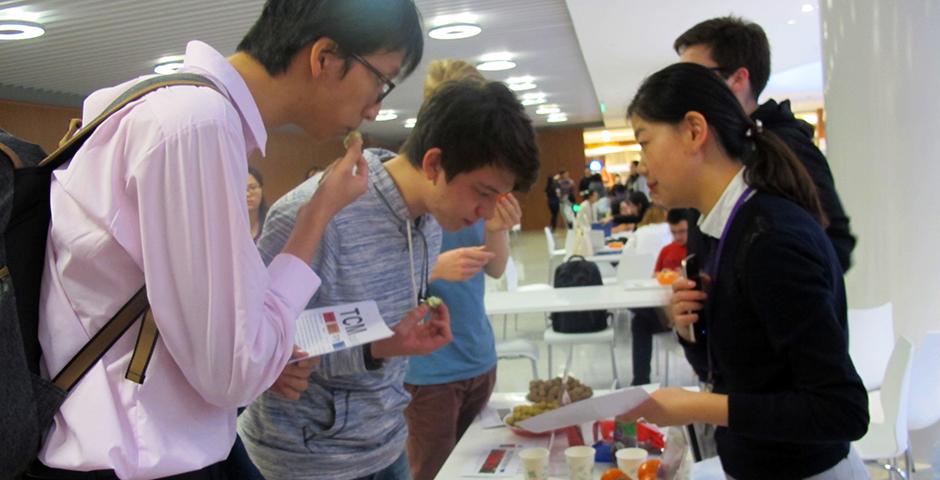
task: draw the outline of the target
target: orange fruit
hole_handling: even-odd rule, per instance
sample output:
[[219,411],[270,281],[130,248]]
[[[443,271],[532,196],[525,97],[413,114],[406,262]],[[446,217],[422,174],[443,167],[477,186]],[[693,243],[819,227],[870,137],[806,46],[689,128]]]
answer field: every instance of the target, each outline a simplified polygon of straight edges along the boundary
[[657,280],[660,285],[670,285],[676,281],[679,277],[679,273],[671,270],[664,270],[657,272],[656,276]]
[[632,480],[629,476],[618,468],[610,468],[603,473],[600,480]]
[[640,465],[637,471],[637,476],[638,480],[656,480],[657,472],[661,463],[660,459],[652,459],[644,462]]

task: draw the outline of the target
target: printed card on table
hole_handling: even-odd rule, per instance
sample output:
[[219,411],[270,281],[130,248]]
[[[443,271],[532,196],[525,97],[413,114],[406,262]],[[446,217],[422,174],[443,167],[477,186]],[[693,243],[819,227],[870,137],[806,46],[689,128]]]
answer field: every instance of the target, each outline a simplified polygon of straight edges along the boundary
[[[297,319],[295,344],[311,356],[317,356],[338,351],[390,337],[393,333],[382,318],[374,301],[359,302],[306,310]],[[299,361],[303,358],[294,358],[291,362]]]

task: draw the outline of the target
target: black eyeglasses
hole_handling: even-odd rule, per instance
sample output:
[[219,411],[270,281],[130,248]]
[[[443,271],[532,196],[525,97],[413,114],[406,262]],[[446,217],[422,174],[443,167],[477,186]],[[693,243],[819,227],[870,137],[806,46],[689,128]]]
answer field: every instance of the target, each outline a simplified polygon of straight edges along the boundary
[[396,87],[396,84],[369,62],[357,54],[350,54],[349,56],[361,64],[377,77],[382,84],[382,90],[376,102],[377,103],[381,103],[384,98]]

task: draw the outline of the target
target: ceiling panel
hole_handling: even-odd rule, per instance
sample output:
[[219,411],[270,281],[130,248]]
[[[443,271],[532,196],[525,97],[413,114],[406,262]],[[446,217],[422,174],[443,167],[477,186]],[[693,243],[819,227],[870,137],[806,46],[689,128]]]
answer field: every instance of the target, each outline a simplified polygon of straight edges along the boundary
[[[197,2],[173,0],[58,0],[0,1],[0,16],[14,8],[37,16],[47,29],[47,34],[34,40],[0,43],[0,98],[47,103],[78,105],[82,98],[96,89],[116,84],[151,71],[158,57],[182,54],[188,39],[203,40],[227,55],[233,53],[237,44],[258,15],[263,4],[262,0],[201,0]],[[488,72],[486,77],[502,81],[511,76],[532,75],[550,103],[558,103],[568,115],[568,124],[600,122],[600,112],[564,0],[533,0],[508,2],[504,0],[418,0],[417,5],[428,25],[439,15],[471,12],[476,15],[483,32],[475,38],[447,41],[427,38],[424,59],[416,72],[402,83],[385,101],[383,107],[397,111],[399,119],[365,124],[362,130],[390,139],[401,139],[407,134],[402,121],[416,115],[421,99],[421,88],[427,63],[438,58],[462,58],[474,62],[484,53],[506,50],[514,54],[517,68],[504,72]],[[536,115],[532,106],[530,112],[537,125],[546,125],[544,116]]]

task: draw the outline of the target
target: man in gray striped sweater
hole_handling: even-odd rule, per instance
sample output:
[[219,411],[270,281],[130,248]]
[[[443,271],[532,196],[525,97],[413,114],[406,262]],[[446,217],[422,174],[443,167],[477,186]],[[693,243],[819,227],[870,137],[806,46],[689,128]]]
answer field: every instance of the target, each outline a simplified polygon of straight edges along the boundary
[[[538,154],[530,119],[511,91],[503,83],[469,80],[444,83],[422,107],[414,128],[399,154],[369,149],[364,152],[369,167],[370,189],[334,217],[326,229],[321,250],[312,265],[323,281],[309,308],[372,299],[396,334],[389,339],[324,356],[307,380],[296,387],[298,401],[269,390],[240,417],[239,431],[254,462],[268,479],[393,480],[411,479],[404,447],[408,432],[403,412],[411,399],[402,386],[409,356],[429,353],[450,341],[449,319],[432,317],[431,322],[417,322],[428,310],[417,305],[426,292],[428,275],[440,250],[441,227],[452,232],[492,216],[499,197],[513,190],[526,190],[534,182],[538,169]],[[315,193],[320,176],[314,176],[283,197],[271,208],[258,246],[268,261],[287,239],[298,210]]]

